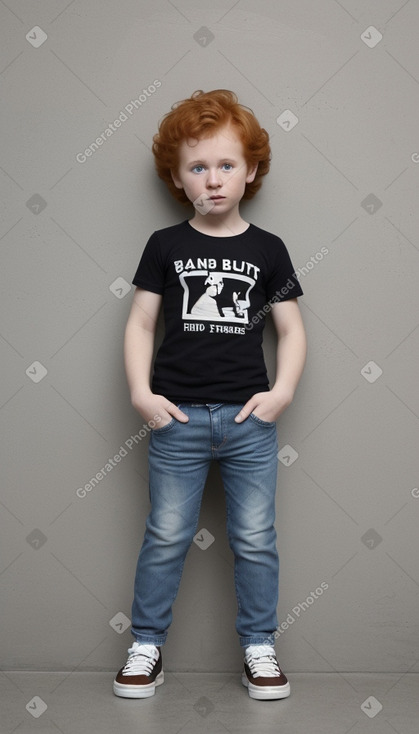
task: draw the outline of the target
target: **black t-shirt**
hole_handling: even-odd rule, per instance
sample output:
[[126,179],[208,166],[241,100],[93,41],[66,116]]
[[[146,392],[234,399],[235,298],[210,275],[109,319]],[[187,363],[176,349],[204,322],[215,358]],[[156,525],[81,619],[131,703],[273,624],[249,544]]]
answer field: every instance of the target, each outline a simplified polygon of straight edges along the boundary
[[262,347],[263,330],[266,314],[272,308],[269,304],[297,297],[303,294],[286,247],[279,237],[250,224],[244,233],[228,237],[212,236],[200,233],[187,221],[154,232],[148,240],[133,281],[134,285],[163,296],[165,335],[156,356],[151,388],[154,393],[163,395],[173,402],[194,401],[244,403],[255,393],[270,390]]

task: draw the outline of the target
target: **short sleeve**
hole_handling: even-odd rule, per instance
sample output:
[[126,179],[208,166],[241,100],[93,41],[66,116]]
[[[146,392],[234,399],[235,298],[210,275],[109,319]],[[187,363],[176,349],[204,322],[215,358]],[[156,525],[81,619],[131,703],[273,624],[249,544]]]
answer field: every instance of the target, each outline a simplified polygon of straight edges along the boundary
[[157,233],[155,231],[150,237],[145,247],[132,283],[137,286],[150,291],[161,295],[164,291],[164,286],[165,270],[161,252],[160,243]]
[[266,292],[267,300],[275,302],[288,300],[303,295],[303,291],[300,284],[287,249],[284,243],[279,237],[275,237],[275,247],[272,259],[272,267],[266,282]]

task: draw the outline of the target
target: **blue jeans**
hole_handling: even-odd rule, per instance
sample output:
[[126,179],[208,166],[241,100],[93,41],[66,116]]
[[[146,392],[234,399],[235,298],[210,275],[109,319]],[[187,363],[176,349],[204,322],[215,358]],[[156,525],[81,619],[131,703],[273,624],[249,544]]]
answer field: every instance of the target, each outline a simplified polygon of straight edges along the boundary
[[277,615],[279,563],[274,523],[278,449],[276,423],[263,421],[252,413],[243,423],[235,423],[234,419],[243,404],[203,404],[183,403],[178,405],[189,417],[189,423],[182,423],[173,418],[167,425],[151,431],[149,449],[149,479],[151,510],[146,522],[146,530],[137,565],[132,613],[132,633],[138,642],[163,646],[172,618],[172,606],[177,594],[186,555],[196,533],[203,491],[211,461],[218,460],[225,492],[228,540],[234,555],[234,578],[238,608],[236,627],[242,647],[252,644],[274,644],[274,632],[278,624]]

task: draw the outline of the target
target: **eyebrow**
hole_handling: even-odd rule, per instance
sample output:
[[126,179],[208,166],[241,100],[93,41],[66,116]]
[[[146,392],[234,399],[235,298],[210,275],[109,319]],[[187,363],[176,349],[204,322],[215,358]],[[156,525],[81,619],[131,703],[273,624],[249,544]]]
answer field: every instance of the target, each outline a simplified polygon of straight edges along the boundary
[[[219,163],[224,162],[228,162],[237,163],[237,160],[233,157],[224,157],[218,161]],[[188,165],[194,165],[206,163],[207,162],[203,159],[198,159],[196,160],[188,161]]]

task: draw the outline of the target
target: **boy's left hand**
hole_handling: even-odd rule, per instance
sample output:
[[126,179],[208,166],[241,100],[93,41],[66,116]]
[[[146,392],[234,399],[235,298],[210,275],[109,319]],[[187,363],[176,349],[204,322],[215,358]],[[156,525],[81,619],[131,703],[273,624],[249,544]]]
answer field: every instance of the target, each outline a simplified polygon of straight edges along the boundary
[[235,418],[236,423],[243,422],[252,413],[263,421],[272,422],[276,421],[280,415],[292,402],[293,396],[290,391],[283,388],[275,388],[270,391],[257,393],[250,398],[245,404]]

